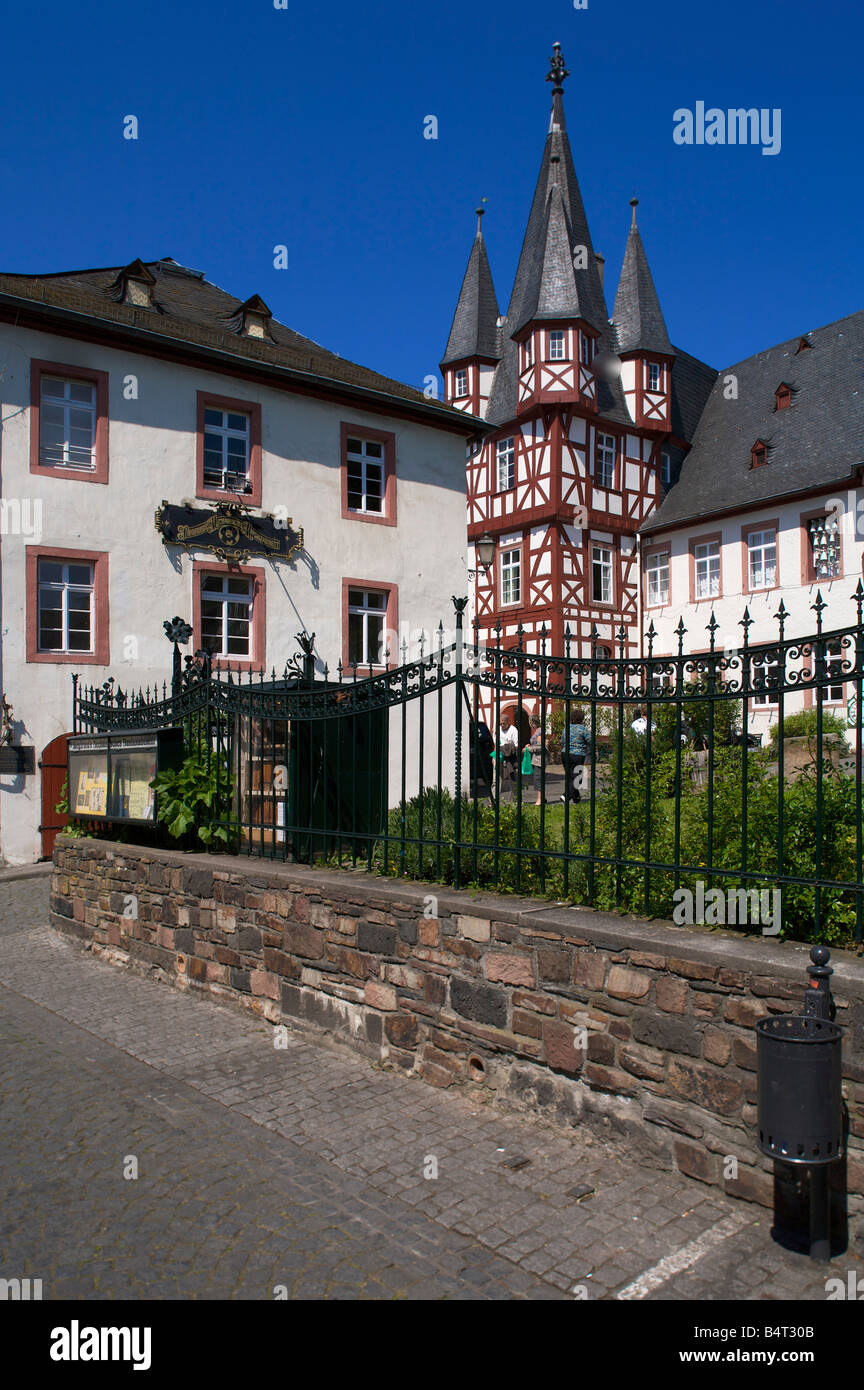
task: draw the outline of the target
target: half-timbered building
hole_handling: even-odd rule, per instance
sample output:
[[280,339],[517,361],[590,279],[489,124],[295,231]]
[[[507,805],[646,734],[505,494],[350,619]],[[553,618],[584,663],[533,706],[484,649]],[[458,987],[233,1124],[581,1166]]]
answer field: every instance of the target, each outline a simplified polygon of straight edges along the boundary
[[476,560],[475,615],[479,639],[536,651],[545,633],[551,651],[563,651],[567,634],[572,655],[640,649],[638,530],[675,480],[716,373],[670,341],[636,220],[636,202],[611,320],[604,292],[602,258],[594,250],[565,125],[563,82],[568,75],[557,43],[551,67],[552,111],[542,161],[508,308],[500,315],[480,219],[442,364],[447,401],[486,420],[491,429],[467,460],[468,546],[487,536],[495,542],[495,562],[485,567]]

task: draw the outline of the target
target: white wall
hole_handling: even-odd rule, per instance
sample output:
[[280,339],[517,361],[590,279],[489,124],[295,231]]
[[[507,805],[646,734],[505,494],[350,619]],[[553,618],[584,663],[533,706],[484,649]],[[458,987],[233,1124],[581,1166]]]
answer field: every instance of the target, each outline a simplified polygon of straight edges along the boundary
[[[170,679],[171,648],[162,631],[162,620],[178,615],[192,621],[192,559],[214,559],[208,552],[167,551],[154,527],[154,512],[163,498],[174,504],[195,495],[196,391],[206,391],[262,404],[262,505],[265,512],[284,504],[296,527],[303,527],[308,558],[270,564],[254,556],[249,563],[266,566],[267,666],[280,670],[297,649],[294,635],[303,629],[316,634],[316,649],[334,669],[342,653],[342,576],[398,584],[400,625],[409,633],[452,625],[451,593],[467,593],[463,436],[374,412],[296,395],[210,371],[176,365],[43,332],[23,331],[4,325],[0,327],[0,475],[3,499],[42,503],[41,535],[4,534],[0,554],[2,617],[2,688],[25,729],[17,741],[35,745],[37,758],[51,738],[71,730],[73,669],[89,684],[114,676],[124,689]],[[25,662],[25,547],[39,540],[46,546],[109,551],[110,655],[108,667]],[[29,472],[29,406],[31,357],[110,372],[109,485],[37,476]],[[341,519],[340,427],[343,421],[396,434],[397,527]],[[0,857],[10,863],[28,862],[40,854],[40,776],[0,777]],[[131,372],[138,377],[138,400],[123,399],[123,379]],[[137,661],[123,663],[125,639],[137,641]]]

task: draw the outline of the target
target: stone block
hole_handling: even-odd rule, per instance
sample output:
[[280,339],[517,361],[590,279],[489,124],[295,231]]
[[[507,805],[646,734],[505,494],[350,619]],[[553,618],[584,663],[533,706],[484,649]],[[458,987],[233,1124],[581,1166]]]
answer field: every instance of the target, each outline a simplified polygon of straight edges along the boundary
[[644,1009],[634,1013],[631,1022],[632,1035],[636,1041],[662,1050],[694,1057],[702,1056],[703,1044],[701,1029],[689,1019],[670,1017],[651,1013]]
[[285,925],[284,934],[285,949],[289,952],[308,959],[321,959],[324,951],[324,932],[303,922],[288,920]]
[[415,1016],[401,1013],[390,1013],[384,1022],[385,1033],[389,1042],[403,1049],[413,1049],[417,1044],[419,1036],[419,1028],[418,1021]]
[[655,988],[655,1000],[658,1008],[663,1011],[669,1013],[683,1014],[686,1010],[688,994],[688,987],[682,980],[668,976],[657,980]]
[[633,1077],[623,1071],[589,1062],[585,1064],[583,1074],[584,1080],[594,1089],[629,1096],[636,1094],[637,1087]]
[[641,972],[617,964],[611,966],[606,986],[606,991],[612,998],[635,1001],[644,998],[650,989],[651,977]]
[[533,967],[530,958],[524,955],[490,951],[484,956],[484,966],[487,979],[494,982],[531,987],[535,984]]
[[731,1115],[739,1112],[744,1098],[742,1083],[734,1077],[704,1065],[680,1061],[673,1057],[669,1064],[669,1083],[672,1089],[684,1098],[718,1114]]
[[466,1018],[500,1027],[506,1027],[507,1019],[507,998],[501,990],[494,988],[490,985],[470,980],[462,976],[454,975],[450,982],[450,1003],[453,1010]]
[[376,954],[391,956],[396,954],[398,934],[395,927],[380,924],[361,919],[358,923],[357,930],[357,945],[359,950]]
[[455,920],[457,929],[463,938],[476,942],[488,942],[491,937],[491,920],[472,916],[457,916]]
[[705,1029],[703,1044],[703,1053],[705,1060],[721,1066],[726,1065],[731,1054],[731,1040],[727,1034],[717,1028],[709,1027]]
[[673,1150],[677,1167],[685,1175],[706,1183],[715,1184],[719,1179],[721,1168],[719,1157],[706,1151],[705,1149],[681,1140],[676,1140],[673,1145]]
[[596,991],[602,990],[604,984],[607,962],[606,957],[598,953],[579,951],[576,956],[573,971],[573,982],[589,990]]
[[545,946],[537,949],[537,965],[539,979],[555,983],[568,983],[571,979],[573,966],[572,957],[572,952],[563,948]]
[[383,1011],[395,1010],[397,1006],[397,999],[396,990],[392,987],[384,984],[379,981],[369,979],[365,984],[365,1000],[368,1005]]
[[576,1034],[570,1026],[557,1020],[550,1019],[543,1022],[543,1039],[547,1064],[553,1069],[574,1075],[580,1072],[584,1061],[584,1054],[575,1047]]

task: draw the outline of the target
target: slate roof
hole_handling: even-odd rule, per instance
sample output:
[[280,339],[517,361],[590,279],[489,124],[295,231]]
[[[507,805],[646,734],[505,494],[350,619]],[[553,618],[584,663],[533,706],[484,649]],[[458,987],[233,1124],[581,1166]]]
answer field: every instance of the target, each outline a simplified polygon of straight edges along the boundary
[[[864,310],[805,335],[812,348],[798,351],[802,334],[730,367],[717,375],[677,481],[658,509],[641,527],[642,533],[656,532],[675,524],[698,521],[721,512],[752,510],[781,496],[848,483],[857,468],[864,466]],[[768,445],[768,463],[752,469],[751,448],[759,438]],[[793,389],[791,406],[775,411],[775,392],[784,381]],[[726,380],[732,375],[737,381],[737,399],[726,399]]]
[[32,276],[0,273],[0,295],[79,314],[119,327],[153,334],[170,341],[208,349],[285,370],[287,375],[368,393],[406,404],[451,428],[460,426],[466,434],[484,430],[482,422],[454,407],[424,396],[420,391],[343,358],[274,319],[268,325],[272,340],[240,336],[237,329],[243,316],[238,312],[251,301],[238,299],[207,280],[202,272],[179,265],[170,256],[143,264],[154,279],[152,308],[116,302],[118,278],[125,267],[101,268]]
[[442,368],[456,361],[476,356],[496,360],[501,357],[498,328],[499,308],[482,232],[478,229],[472,248],[454,316],[446,351],[441,363]]
[[[561,93],[554,92],[550,125],[505,322],[501,328],[502,357],[495,374],[486,413],[487,422],[497,426],[515,418],[518,395],[518,348],[511,335],[524,325],[538,307],[544,319],[582,317],[600,333],[600,350],[614,352],[615,342],[569,144]],[[598,383],[599,409],[606,418],[625,424],[630,422],[619,381]],[[573,265],[573,247],[586,247],[586,266],[576,269]]]
[[619,352],[642,351],[669,355],[673,351],[640,234],[634,219],[629,233],[612,316]]

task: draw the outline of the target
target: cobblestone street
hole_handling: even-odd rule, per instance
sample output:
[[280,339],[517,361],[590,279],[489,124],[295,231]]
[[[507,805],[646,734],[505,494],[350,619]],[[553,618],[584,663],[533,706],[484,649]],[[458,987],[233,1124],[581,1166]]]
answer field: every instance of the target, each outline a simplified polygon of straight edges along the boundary
[[486,1102],[484,1092],[441,1091],[338,1048],[290,1034],[286,1049],[274,1049],[272,1027],[247,1016],[99,962],[47,927],[48,878],[0,882],[0,1160],[2,1167],[0,1277],[42,1279],[44,1299],[215,1298],[271,1299],[284,1289],[290,1298],[387,1299],[566,1299],[582,1288],[589,1299],[824,1300],[827,1275],[864,1274],[860,1250],[839,1255],[828,1272],[772,1241],[770,1212],[728,1199],[713,1188],[644,1166],[619,1143],[502,1112]]

